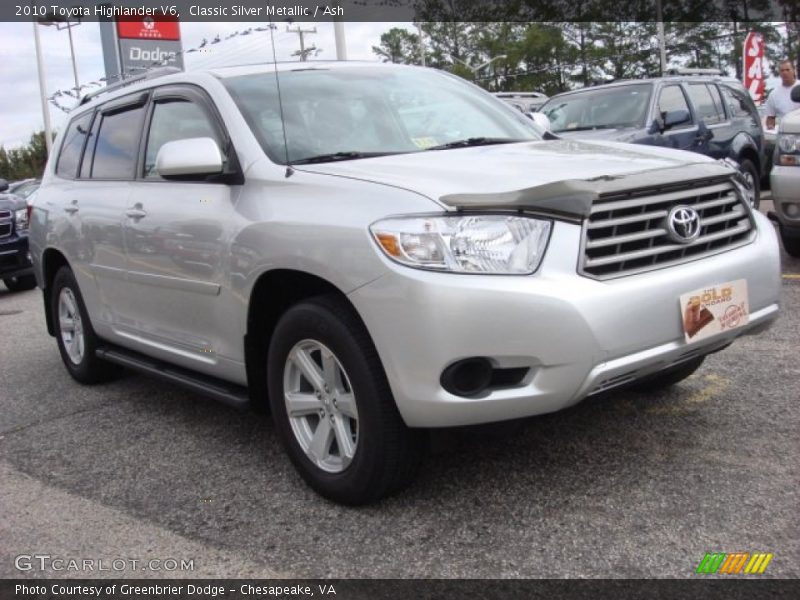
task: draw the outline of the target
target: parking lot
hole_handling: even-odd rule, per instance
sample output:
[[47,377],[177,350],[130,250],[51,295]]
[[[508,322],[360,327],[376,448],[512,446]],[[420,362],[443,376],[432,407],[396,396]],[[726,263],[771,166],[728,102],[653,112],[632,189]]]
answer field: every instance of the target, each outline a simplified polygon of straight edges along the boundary
[[53,339],[46,334],[40,292],[0,293],[0,576],[102,576],[110,573],[18,571],[16,556],[39,554],[79,559],[122,558],[194,560],[192,572],[124,570],[109,575],[220,577],[691,577],[706,552],[773,552],[765,577],[800,577],[800,442],[800,368],[797,351],[800,322],[800,262],[783,254],[783,312],[777,323],[765,334],[741,339],[724,352],[709,357],[701,370],[673,390],[649,395],[625,391],[586,401],[569,410],[502,427],[433,432],[431,452],[416,483],[404,493],[367,508],[347,508],[324,501],[304,485],[280,447],[268,417],[236,411],[173,386],[132,374],[110,384],[83,388],[70,379],[62,365]]

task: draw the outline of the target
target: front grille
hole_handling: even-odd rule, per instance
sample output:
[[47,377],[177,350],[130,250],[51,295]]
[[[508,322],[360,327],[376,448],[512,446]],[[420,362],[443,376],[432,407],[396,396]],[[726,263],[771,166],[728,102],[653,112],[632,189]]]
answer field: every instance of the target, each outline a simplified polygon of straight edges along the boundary
[[11,212],[6,210],[0,210],[0,238],[10,236],[12,231],[12,221]]
[[[591,214],[583,229],[581,262],[578,269],[581,274],[598,279],[609,279],[679,264],[731,249],[750,242],[754,226],[745,200],[741,198],[731,180],[727,178],[704,180],[641,190],[601,195],[592,207]],[[668,236],[667,216],[672,207],[680,205],[694,208],[700,214],[700,235],[690,243],[677,243]]]

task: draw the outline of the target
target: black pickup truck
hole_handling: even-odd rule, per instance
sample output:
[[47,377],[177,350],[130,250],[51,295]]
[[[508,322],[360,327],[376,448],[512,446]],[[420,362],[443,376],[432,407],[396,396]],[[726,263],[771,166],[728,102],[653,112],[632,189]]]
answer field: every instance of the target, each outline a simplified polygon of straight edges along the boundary
[[10,185],[4,180],[0,178],[0,278],[10,291],[19,291],[33,289],[36,284],[28,249],[28,234],[29,214],[26,201],[16,195],[4,193]]

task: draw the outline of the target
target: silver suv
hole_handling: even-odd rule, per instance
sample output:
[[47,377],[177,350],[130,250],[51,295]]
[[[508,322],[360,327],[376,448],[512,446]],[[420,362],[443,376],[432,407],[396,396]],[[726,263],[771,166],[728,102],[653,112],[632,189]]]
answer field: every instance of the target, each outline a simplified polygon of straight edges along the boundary
[[98,95],[76,109],[49,162],[32,213],[31,246],[37,280],[44,294],[47,322],[69,373],[82,384],[107,380],[122,366],[152,374],[236,405],[268,405],[291,460],[308,483],[327,498],[350,504],[368,503],[400,489],[414,477],[424,451],[424,429],[508,420],[560,410],[590,396],[631,383],[650,388],[675,384],[698,368],[706,355],[724,348],[740,335],[761,330],[777,316],[780,285],[779,250],[773,227],[750,207],[735,167],[694,153],[610,142],[542,141],[532,120],[472,85],[436,70],[369,63],[307,63],[229,68],[146,79]]

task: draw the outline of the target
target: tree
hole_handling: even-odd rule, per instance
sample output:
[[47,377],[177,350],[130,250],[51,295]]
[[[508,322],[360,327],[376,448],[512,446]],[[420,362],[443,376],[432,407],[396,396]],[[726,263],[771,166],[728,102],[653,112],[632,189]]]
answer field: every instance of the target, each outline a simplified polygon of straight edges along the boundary
[[383,62],[387,62],[405,64],[415,64],[419,62],[419,39],[418,35],[401,28],[393,28],[381,35],[380,42],[380,46],[373,46],[372,49],[374,53],[382,58]]
[[29,178],[38,178],[42,176],[47,159],[47,154],[44,131],[34,132],[26,146],[7,150],[0,145],[0,178],[6,179],[10,181]]

